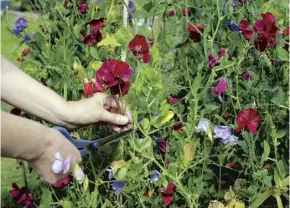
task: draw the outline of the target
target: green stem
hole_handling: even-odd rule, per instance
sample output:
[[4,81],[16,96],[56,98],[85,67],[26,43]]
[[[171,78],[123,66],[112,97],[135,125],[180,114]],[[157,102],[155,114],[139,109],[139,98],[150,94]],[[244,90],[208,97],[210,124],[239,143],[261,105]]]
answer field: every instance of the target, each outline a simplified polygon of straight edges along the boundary
[[[95,181],[96,181],[98,177],[96,173],[96,170],[95,170],[92,158],[91,150],[89,153],[89,160],[91,167],[92,168]],[[89,134],[89,138],[92,138],[92,127],[90,127]]]
[[278,208],[283,208],[283,206],[281,198],[279,194],[275,194],[274,196],[276,199]]

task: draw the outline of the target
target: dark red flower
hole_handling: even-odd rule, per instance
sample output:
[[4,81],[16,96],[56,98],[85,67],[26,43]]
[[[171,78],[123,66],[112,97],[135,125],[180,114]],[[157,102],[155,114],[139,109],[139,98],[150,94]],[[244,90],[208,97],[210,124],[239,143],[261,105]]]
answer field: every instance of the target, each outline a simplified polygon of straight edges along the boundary
[[22,55],[20,56],[24,57],[27,56],[27,55],[32,53],[32,51],[28,48],[29,49],[25,49],[22,51]]
[[86,13],[88,9],[88,5],[84,2],[82,2],[79,7],[78,10],[80,13],[85,14]]
[[180,101],[179,100],[178,98],[174,98],[169,96],[168,99],[168,103],[172,105]]
[[71,180],[71,178],[72,177],[68,176],[67,177],[61,180],[54,184],[53,185],[54,187],[61,188],[65,187]]
[[167,141],[165,139],[161,138],[158,138],[156,142],[161,151],[164,153],[167,151],[168,145]]
[[227,167],[232,168],[236,165],[235,164],[233,161],[232,163],[228,163],[227,166]]
[[225,112],[223,116],[223,117],[227,122],[229,120],[230,116],[231,115],[227,112]]
[[17,108],[13,108],[10,112],[12,114],[17,116],[21,116],[21,110]]
[[215,58],[213,54],[211,52],[208,56],[209,59],[208,59],[207,63],[210,69],[214,68],[215,67],[217,63]]
[[189,17],[192,13],[192,8],[185,8],[181,10],[182,15],[185,16],[186,16],[186,12]]
[[248,108],[243,110],[238,113],[236,121],[237,122],[237,126],[236,130],[237,132],[241,132],[241,130],[245,128],[251,132],[251,133],[255,134],[257,133],[257,129],[259,125],[260,119],[260,117],[258,113],[252,108]]
[[33,203],[33,201],[34,199],[31,193],[29,193],[28,189],[26,187],[22,187],[20,190],[16,183],[13,183],[12,186],[13,189],[10,192],[12,195],[17,204],[22,204],[22,203],[26,205],[34,204]]
[[102,36],[100,30],[93,30],[89,36],[85,31],[86,30],[81,30],[80,33],[81,33],[83,37],[83,41],[85,45],[86,44],[90,46],[94,45],[96,43],[100,42],[102,40]]
[[84,80],[84,96],[87,97],[94,95],[93,94],[93,90],[92,85],[86,77]]
[[248,80],[252,78],[253,76],[247,72],[245,72],[242,74],[242,77],[244,80]]
[[173,200],[173,196],[172,196],[174,192],[175,188],[175,185],[173,183],[169,183],[167,186],[167,189],[163,190],[161,190],[162,199],[164,207],[165,206],[167,206],[171,204]]
[[258,34],[258,38],[254,41],[254,44],[255,48],[262,52],[265,51],[266,48],[268,44],[268,40],[265,36],[264,34],[260,34],[259,36]]
[[147,42],[146,43],[146,38],[142,35],[135,35],[135,36],[131,42],[129,44],[129,50],[133,52],[133,55],[139,59],[140,60],[142,59],[144,63],[149,63],[151,60],[151,55],[149,53],[149,46]]
[[100,30],[100,29],[105,27],[104,20],[103,18],[98,18],[100,19],[93,19],[89,22],[87,23],[90,25],[91,29],[96,30]]
[[285,36],[289,36],[290,32],[290,27],[284,29],[282,34]]
[[130,84],[130,79],[132,75],[132,71],[128,64],[124,62],[115,60],[116,59],[112,59],[108,61],[104,61],[102,65],[96,74],[96,83],[94,84],[96,92],[97,91],[102,92],[110,88],[112,94],[120,94],[120,89],[123,96],[127,94],[129,90]]
[[200,42],[201,40],[201,33],[205,32],[204,31],[204,25],[193,25],[189,24],[188,26],[188,30],[190,33],[190,40],[191,38],[193,42]]
[[175,16],[175,14],[173,10],[169,10],[171,11],[168,11],[168,16],[171,17]]
[[182,132],[182,121],[178,121],[180,122],[175,123],[173,126],[174,131],[178,131],[176,132],[180,133]]
[[18,63],[19,62],[23,62],[25,60],[22,58],[17,58]]
[[245,20],[242,20],[239,25],[239,29],[241,30],[244,37],[248,40],[250,40],[252,37],[254,30],[249,27],[249,22]]

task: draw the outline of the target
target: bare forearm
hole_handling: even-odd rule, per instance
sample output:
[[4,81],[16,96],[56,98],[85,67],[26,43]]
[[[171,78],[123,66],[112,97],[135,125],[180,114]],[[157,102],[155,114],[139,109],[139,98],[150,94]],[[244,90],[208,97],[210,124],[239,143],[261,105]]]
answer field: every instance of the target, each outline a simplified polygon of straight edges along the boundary
[[51,135],[52,129],[51,129],[33,121],[17,116],[1,111],[1,156],[5,157],[21,159],[26,160],[32,160],[36,158],[41,155],[44,150],[49,144],[49,135]]
[[1,100],[2,100],[31,114],[35,116],[55,124],[65,126],[69,121],[69,113],[67,106],[68,105],[66,101],[56,93],[50,89],[44,86],[26,74],[16,66],[10,62],[4,57],[1,55],[2,62],[1,83],[1,91],[2,89]]

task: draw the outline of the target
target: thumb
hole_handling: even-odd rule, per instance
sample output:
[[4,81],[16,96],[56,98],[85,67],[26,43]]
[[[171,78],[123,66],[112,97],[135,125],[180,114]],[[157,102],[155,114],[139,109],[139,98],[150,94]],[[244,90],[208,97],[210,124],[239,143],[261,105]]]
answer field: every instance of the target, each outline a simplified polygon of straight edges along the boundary
[[126,116],[119,114],[112,113],[106,110],[103,110],[102,114],[101,115],[101,121],[104,122],[105,122],[117,125],[124,125],[128,124],[129,120],[130,119]]

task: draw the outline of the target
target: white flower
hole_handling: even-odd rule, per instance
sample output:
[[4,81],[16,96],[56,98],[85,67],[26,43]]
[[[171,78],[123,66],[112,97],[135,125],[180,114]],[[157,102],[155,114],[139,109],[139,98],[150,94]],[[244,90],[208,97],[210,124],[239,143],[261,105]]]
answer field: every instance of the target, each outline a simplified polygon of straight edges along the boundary
[[197,128],[196,126],[196,131],[199,132],[208,132],[209,129],[211,125],[210,121],[206,119],[201,119],[199,122]]
[[63,159],[60,153],[61,152],[57,152],[56,154],[55,152],[55,158],[56,158],[52,166],[52,169],[54,173],[59,174],[62,172],[64,174],[65,174],[70,171],[71,165],[71,158],[72,158],[71,154],[69,155],[65,161]]

